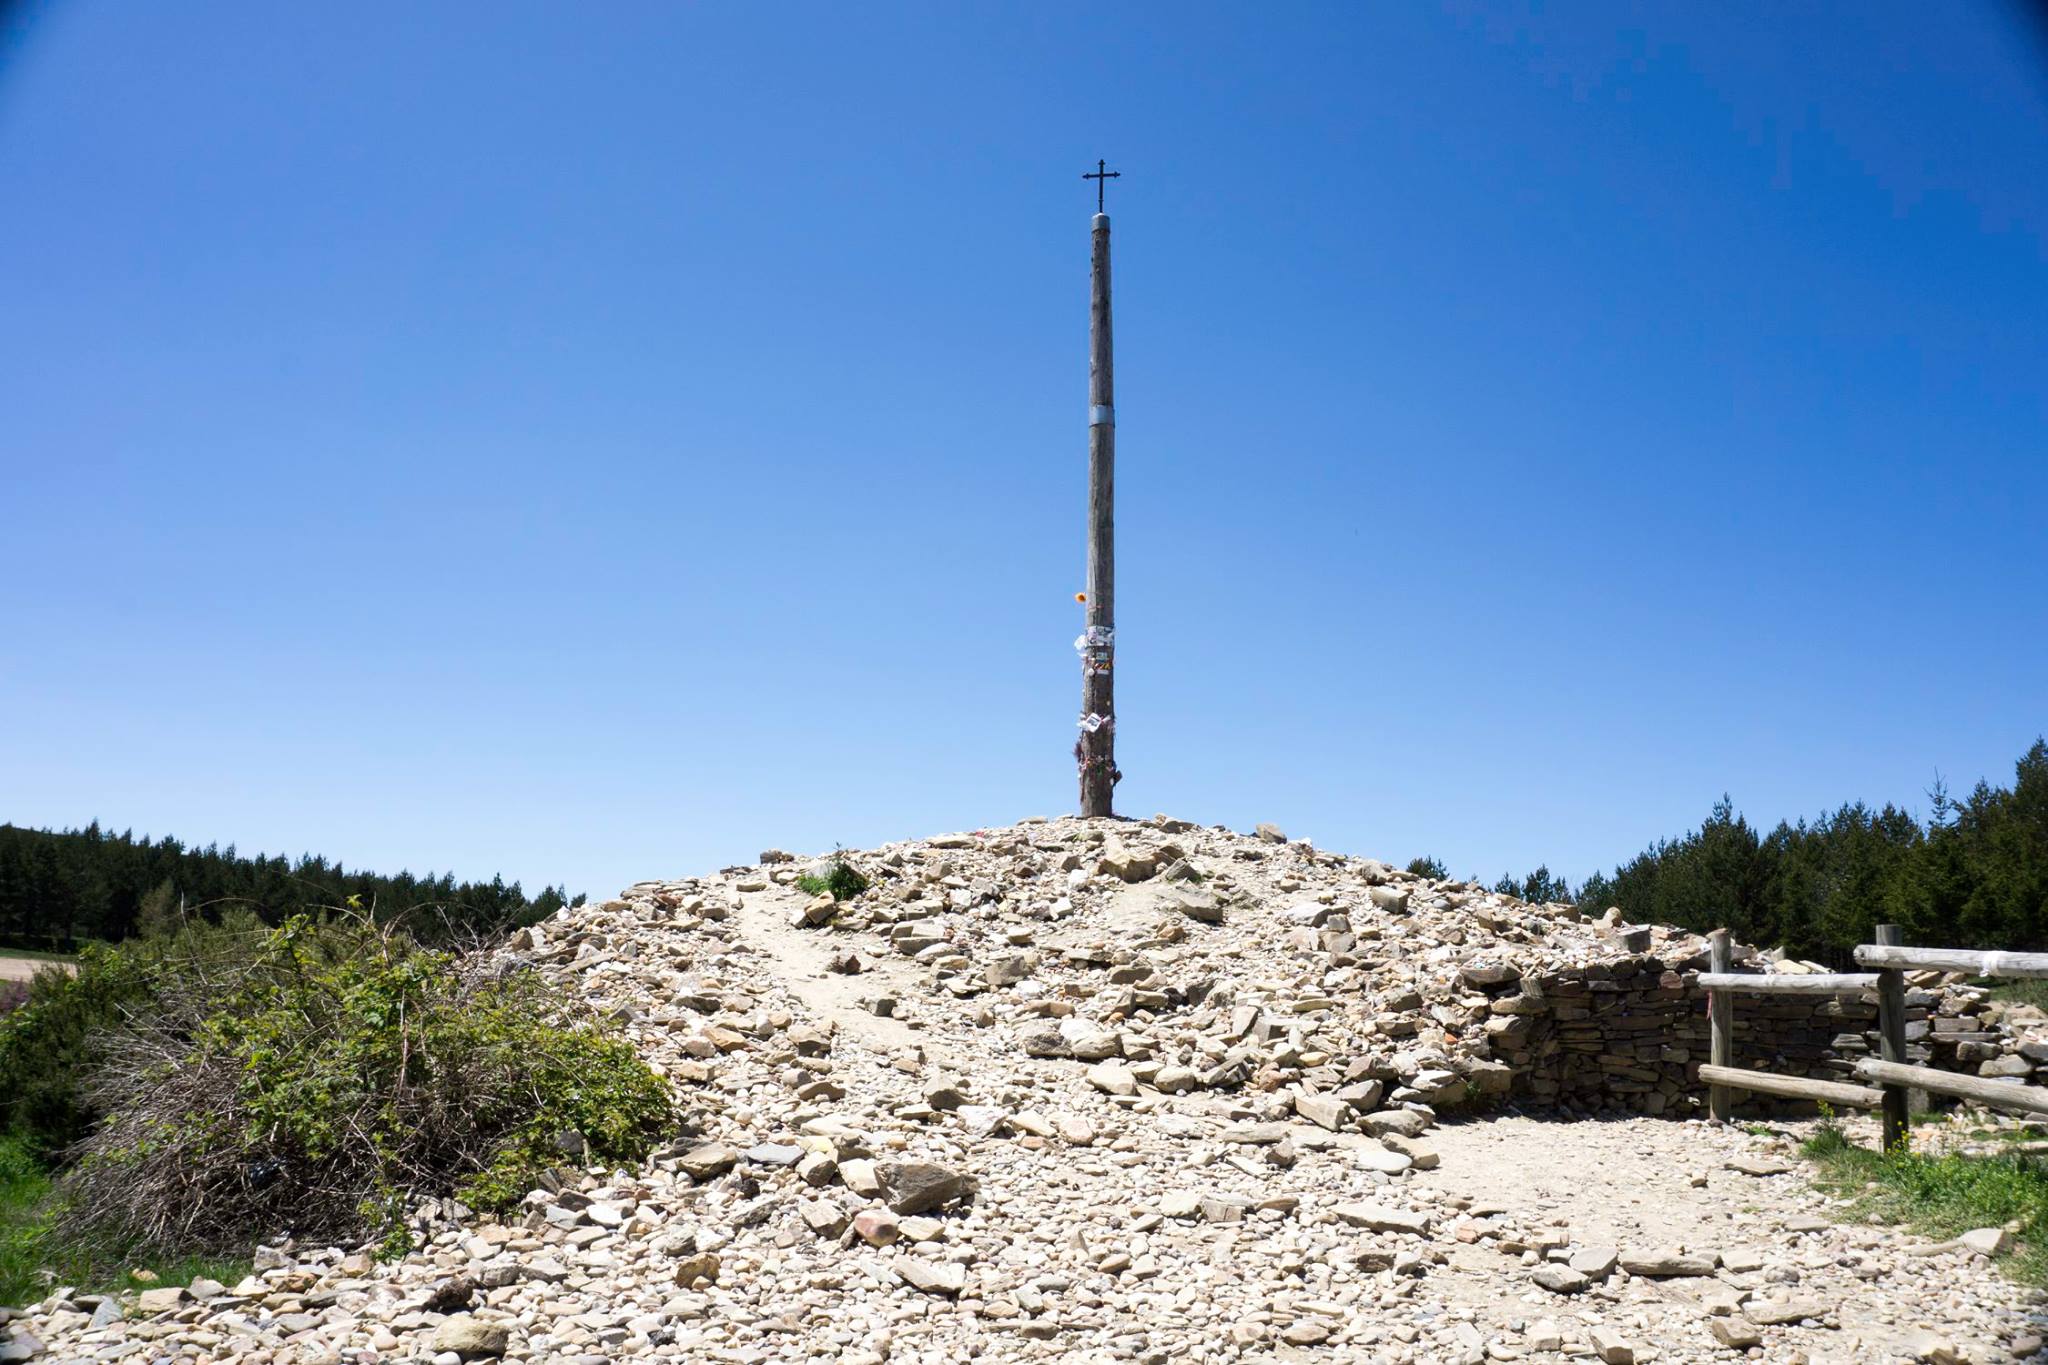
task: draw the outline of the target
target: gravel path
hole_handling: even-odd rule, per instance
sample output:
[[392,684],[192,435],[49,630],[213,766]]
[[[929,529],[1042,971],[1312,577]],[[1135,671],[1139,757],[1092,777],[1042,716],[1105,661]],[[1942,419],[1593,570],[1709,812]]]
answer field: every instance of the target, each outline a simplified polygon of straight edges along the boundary
[[[1740,1354],[1712,1337],[1712,1324],[1738,1322],[1734,1294],[1812,1308],[1810,1323],[1760,1326],[1763,1358],[1775,1361],[2008,1360],[2033,1351],[2043,1326],[2040,1303],[1976,1255],[1884,1229],[1832,1221],[1841,1211],[1810,1187],[1795,1145],[1810,1125],[1780,1125],[1781,1136],[1754,1136],[1739,1128],[1647,1118],[1599,1120],[1512,1115],[1440,1126],[1431,1136],[1445,1163],[1435,1178],[1448,1195],[1506,1209],[1505,1217],[1527,1227],[1568,1233],[1574,1245],[1623,1250],[1657,1248],[1714,1264],[1707,1274],[1614,1277],[1568,1296],[1545,1292],[1491,1250],[1453,1256],[1452,1299],[1491,1305],[1494,1322],[1510,1326],[1518,1315],[1608,1322],[1636,1346],[1636,1360],[1729,1360]],[[1875,1127],[1851,1122],[1852,1136],[1874,1145]]]

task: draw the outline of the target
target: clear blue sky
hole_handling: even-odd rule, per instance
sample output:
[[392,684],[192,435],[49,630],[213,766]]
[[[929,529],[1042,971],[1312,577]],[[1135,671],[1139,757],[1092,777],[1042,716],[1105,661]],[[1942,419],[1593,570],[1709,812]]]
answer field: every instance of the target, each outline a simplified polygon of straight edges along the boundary
[[1858,797],[1924,805],[1929,782],[1999,778],[2048,722],[2048,53],[2020,13],[1985,4],[1443,6],[492,4],[60,4],[15,9],[0,85],[0,819],[113,827],[590,891],[750,858],[763,846],[857,845],[1071,809],[1085,485],[1086,273],[1093,160],[1112,159],[1118,297],[1121,811],[1283,827],[1329,846],[1493,876],[1544,862],[1577,878],[1696,823],[1722,791],[1765,823]]

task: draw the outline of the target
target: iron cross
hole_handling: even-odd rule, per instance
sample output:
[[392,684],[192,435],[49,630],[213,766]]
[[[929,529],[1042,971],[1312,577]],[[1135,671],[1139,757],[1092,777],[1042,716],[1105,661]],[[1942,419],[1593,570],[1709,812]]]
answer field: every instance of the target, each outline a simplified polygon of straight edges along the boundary
[[1120,178],[1120,172],[1106,172],[1106,160],[1099,159],[1097,173],[1084,173],[1083,178],[1096,180],[1098,191],[1098,213],[1102,213],[1104,209],[1104,191],[1107,178]]

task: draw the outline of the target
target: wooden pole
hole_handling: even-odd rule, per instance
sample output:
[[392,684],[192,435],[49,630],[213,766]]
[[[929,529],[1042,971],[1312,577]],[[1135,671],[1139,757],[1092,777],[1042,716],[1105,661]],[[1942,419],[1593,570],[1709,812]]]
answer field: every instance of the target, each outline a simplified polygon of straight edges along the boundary
[[1114,760],[1115,716],[1113,694],[1114,632],[1114,476],[1115,430],[1110,263],[1110,219],[1100,211],[1093,217],[1091,283],[1089,419],[1089,537],[1087,571],[1086,634],[1082,650],[1084,673],[1081,734],[1078,747],[1081,814],[1090,817],[1109,817],[1118,774]]
[[[1878,970],[1879,1027],[1881,1060],[1892,1065],[1906,1065],[1906,1010],[1903,972],[1895,966]],[[1908,1092],[1906,1086],[1889,1081],[1882,1085],[1883,1094],[1881,1139],[1883,1151],[1889,1152],[1906,1144],[1908,1128]],[[1901,931],[1898,925],[1876,925],[1875,939],[1878,946],[1901,946]]]
[[[1710,1064],[1717,1068],[1732,1068],[1733,1020],[1734,993],[1723,989],[1714,989],[1709,992]],[[1720,928],[1709,935],[1709,959],[1711,971],[1716,974],[1727,974],[1732,966],[1732,950],[1728,929]],[[1710,1116],[1717,1121],[1728,1122],[1732,1112],[1732,1092],[1726,1084],[1711,1084],[1709,1092]]]

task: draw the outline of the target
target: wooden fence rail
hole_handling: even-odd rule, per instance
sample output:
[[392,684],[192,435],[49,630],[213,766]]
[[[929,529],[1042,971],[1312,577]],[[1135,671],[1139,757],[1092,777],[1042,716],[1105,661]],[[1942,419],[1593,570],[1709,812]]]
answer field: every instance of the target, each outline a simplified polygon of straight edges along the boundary
[[1966,973],[1982,977],[2023,978],[2048,978],[2048,954],[1906,947],[1881,943],[1873,945],[1862,945],[1855,949],[1855,960],[1861,965],[1892,969],[1935,970]]
[[1877,1089],[1854,1084],[1702,1064],[1699,1077],[1712,1085],[1860,1108],[1877,1108],[1882,1103],[1882,1092]]
[[1734,1091],[1741,1090],[1853,1107],[1879,1107],[1883,1101],[1882,1091],[1859,1085],[1742,1069],[1733,1066],[1734,997],[1738,994],[1806,996],[1861,995],[1879,988],[1880,973],[1798,975],[1732,972],[1732,942],[1728,931],[1721,928],[1709,936],[1710,971],[1699,974],[1698,983],[1709,990],[1710,1062],[1700,1068],[1700,1078],[1709,1084],[1709,1107],[1712,1117],[1726,1122],[1732,1112]]
[[1744,993],[1829,996],[1861,994],[1876,990],[1879,979],[1877,973],[1786,975],[1750,973],[1708,972],[1699,974],[1698,984],[1708,989],[1725,989]]
[[1896,1064],[1863,1058],[1855,1066],[1857,1075],[1886,1087],[1910,1087],[1972,1100],[1988,1105],[2038,1114],[2048,1114],[2048,1089],[1921,1066]]
[[[1855,948],[1856,964],[1878,970],[1860,973],[1788,975],[1733,972],[1729,931],[1717,929],[1709,938],[1709,969],[1697,979],[1709,991],[1710,1063],[1700,1067],[1700,1078],[1708,1084],[1710,1114],[1724,1122],[1731,1115],[1733,1091],[1742,1090],[1882,1111],[1882,1140],[1885,1151],[1905,1142],[1910,1088],[1959,1097],[1996,1107],[2048,1115],[2048,1089],[1908,1064],[1904,970],[1958,971],[1986,977],[2048,978],[2048,954],[1905,947],[1899,943],[1899,927],[1884,924],[1875,930],[1876,943]],[[1735,994],[1811,996],[1861,995],[1875,991],[1878,1005],[1880,1057],[1860,1059],[1853,1069],[1863,1085],[1739,1069],[1732,1065]]]

